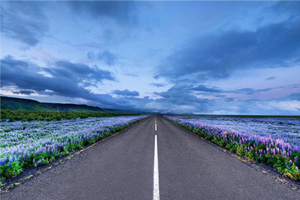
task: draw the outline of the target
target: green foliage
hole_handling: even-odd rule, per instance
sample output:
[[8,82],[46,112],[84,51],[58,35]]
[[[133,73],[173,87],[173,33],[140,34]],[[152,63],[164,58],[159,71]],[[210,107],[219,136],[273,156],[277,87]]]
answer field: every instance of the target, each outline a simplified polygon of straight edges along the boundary
[[205,136],[205,139],[210,140],[214,139],[214,136],[212,134],[210,135]]
[[[31,111],[11,110],[7,110],[3,109],[5,110],[1,110],[1,121],[4,121],[8,120],[9,122],[18,121],[23,121],[43,120],[48,121],[66,119],[86,118],[91,117],[108,117],[121,116],[138,115],[136,114],[116,113],[111,113],[91,112],[57,112],[37,111]],[[24,130],[27,127],[23,127]]]
[[246,157],[252,160],[256,159],[255,158],[255,155],[254,150],[251,150],[245,153],[245,155]]
[[10,165],[8,164],[6,164],[2,166],[0,166],[0,172],[1,176],[8,177],[14,177],[21,173],[23,171],[22,168],[22,164],[20,162],[16,162],[12,161]]
[[243,145],[239,145],[236,150],[236,153],[239,155],[243,155],[241,156],[245,155],[245,152],[243,148]]
[[234,143],[227,143],[225,147],[231,151],[234,152],[238,151],[237,150],[237,145]]
[[221,146],[225,146],[226,145],[226,141],[224,139],[220,139],[222,140],[218,141],[218,144]]

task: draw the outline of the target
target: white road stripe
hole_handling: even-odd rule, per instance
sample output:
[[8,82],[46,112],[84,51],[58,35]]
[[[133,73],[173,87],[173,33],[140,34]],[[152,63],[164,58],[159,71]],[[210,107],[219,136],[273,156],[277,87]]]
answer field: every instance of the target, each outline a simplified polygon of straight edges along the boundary
[[158,200],[160,199],[159,188],[159,178],[158,163],[158,159],[157,142],[157,135],[155,135],[155,139],[154,154],[154,164],[153,181],[153,200]]
[[155,131],[157,131],[157,124],[155,124]]

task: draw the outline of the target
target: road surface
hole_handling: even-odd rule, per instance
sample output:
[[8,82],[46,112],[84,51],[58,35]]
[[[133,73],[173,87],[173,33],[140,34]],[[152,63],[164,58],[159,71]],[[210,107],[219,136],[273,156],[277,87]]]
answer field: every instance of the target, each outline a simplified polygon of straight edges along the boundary
[[254,168],[244,164],[239,160],[189,133],[156,114],[128,129],[120,134],[96,145],[84,152],[72,158],[72,160],[43,174],[5,194],[0,195],[0,200],[15,199],[30,200],[41,199],[45,200],[94,199],[121,199],[136,200],[159,199],[163,200],[192,199],[210,200],[219,199],[242,200],[253,199],[282,199],[286,200],[293,199],[300,199],[298,192],[270,178]]

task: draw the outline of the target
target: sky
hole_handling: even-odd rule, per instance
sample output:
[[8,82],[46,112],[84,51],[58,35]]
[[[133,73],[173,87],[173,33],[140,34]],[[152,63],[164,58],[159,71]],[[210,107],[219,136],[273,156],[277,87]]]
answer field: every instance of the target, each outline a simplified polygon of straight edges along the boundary
[[27,1],[1,1],[1,53],[0,57],[1,71],[1,84],[0,95],[32,99],[44,102],[85,104],[98,107],[138,111],[168,113],[267,115],[300,115],[300,2],[264,1],[212,1],[208,2],[202,1],[152,1],[90,1],[86,2],[74,1],[31,2]]

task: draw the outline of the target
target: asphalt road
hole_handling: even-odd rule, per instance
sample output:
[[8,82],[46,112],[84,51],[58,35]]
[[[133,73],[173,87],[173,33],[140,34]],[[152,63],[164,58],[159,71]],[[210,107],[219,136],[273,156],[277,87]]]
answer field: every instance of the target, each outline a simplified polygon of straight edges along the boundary
[[[207,199],[211,200],[218,199],[242,200],[253,199],[280,199],[284,200],[293,199],[300,199],[299,193],[278,182],[268,178],[262,173],[215,147],[203,141],[157,115],[149,118],[118,135],[98,144],[86,151],[74,157],[68,162],[35,178],[5,194],[0,195],[0,200],[15,199],[30,200],[41,199],[45,200],[76,199],[126,199],[130,200],[165,199],[175,200],[180,199]],[[157,135],[157,143],[158,173],[154,172],[155,135]],[[159,184],[154,184],[154,175],[158,178]]]

